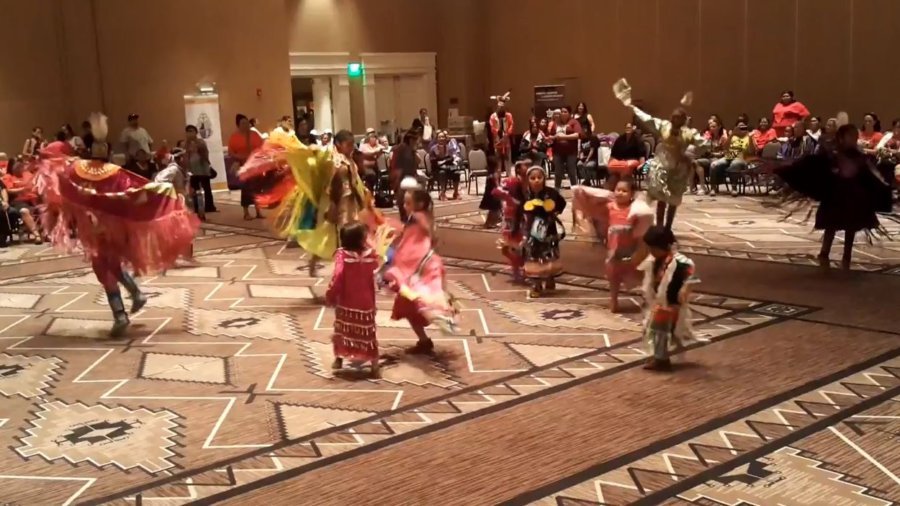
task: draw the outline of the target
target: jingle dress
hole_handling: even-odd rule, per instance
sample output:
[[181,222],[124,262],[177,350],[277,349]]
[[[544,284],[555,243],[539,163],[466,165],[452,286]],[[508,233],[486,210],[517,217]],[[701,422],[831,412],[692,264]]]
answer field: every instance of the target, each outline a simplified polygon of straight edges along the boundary
[[580,186],[574,189],[573,203],[576,220],[583,218],[590,221],[599,237],[606,242],[607,254],[605,267],[606,277],[611,283],[625,283],[627,287],[635,285],[639,282],[640,276],[637,267],[632,262],[644,235],[653,222],[654,214],[651,208],[641,200],[633,200],[629,205],[621,207],[614,201],[613,193],[607,190]]
[[513,176],[504,179],[501,186],[493,189],[492,196],[498,201],[502,202],[503,218],[501,237],[497,242],[502,255],[507,259],[514,271],[521,269],[524,263],[522,250],[524,219],[522,204],[524,197],[522,190],[522,182],[519,177]]
[[341,248],[336,251],[334,270],[326,295],[326,304],[335,307],[335,320],[333,329],[332,342],[335,357],[361,361],[376,361],[379,357],[375,318],[377,311],[375,303],[375,285],[374,274],[379,264],[378,256],[370,249],[360,253]]
[[558,217],[566,207],[566,201],[556,189],[545,186],[539,191],[535,192],[530,189],[526,182],[525,187],[525,198],[521,206],[525,221],[524,257],[525,261],[524,270],[526,277],[537,280],[546,280],[554,278],[562,272],[563,267],[560,257],[560,243],[565,235],[564,230],[560,232],[561,224]]

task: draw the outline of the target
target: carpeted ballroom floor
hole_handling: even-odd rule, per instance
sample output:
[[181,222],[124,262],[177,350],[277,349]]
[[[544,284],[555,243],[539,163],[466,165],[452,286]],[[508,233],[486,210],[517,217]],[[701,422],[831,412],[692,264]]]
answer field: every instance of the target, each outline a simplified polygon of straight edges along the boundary
[[[882,505],[900,501],[900,327],[896,317],[900,294],[900,243],[860,244],[852,273],[824,272],[812,265],[818,239],[805,224],[785,222],[753,198],[688,199],[675,227],[684,251],[696,261],[702,282],[693,302],[699,342],[680,357],[670,375],[645,372],[636,294],[628,296],[624,315],[609,313],[607,286],[600,276],[604,251],[589,238],[573,232],[562,250],[568,270],[554,296],[531,301],[522,287],[511,285],[494,243],[497,232],[481,230],[477,196],[437,205],[441,253],[448,258],[448,287],[462,303],[460,335],[442,336],[433,330],[439,353],[433,358],[409,358],[400,351],[415,339],[408,327],[388,319],[391,297],[379,296],[383,379],[374,381],[354,370],[332,374],[329,335],[332,315],[318,304],[331,267],[324,265],[319,279],[305,276],[303,252],[271,237],[262,221],[243,221],[233,198],[220,194],[220,212],[212,215],[196,245],[200,266],[141,280],[152,299],[124,340],[104,339],[110,320],[102,291],[81,258],[59,255],[45,246],[12,246],[0,254],[0,504],[295,504],[464,505],[517,504]],[[884,223],[896,232],[896,219],[886,215]]]

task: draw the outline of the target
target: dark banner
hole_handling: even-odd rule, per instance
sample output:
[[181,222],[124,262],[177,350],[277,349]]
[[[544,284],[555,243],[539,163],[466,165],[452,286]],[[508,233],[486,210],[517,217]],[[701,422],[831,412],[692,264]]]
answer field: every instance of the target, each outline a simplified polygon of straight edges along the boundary
[[546,111],[549,110],[559,108],[565,105],[565,85],[543,85],[534,87],[534,113],[537,118],[541,118],[546,116]]

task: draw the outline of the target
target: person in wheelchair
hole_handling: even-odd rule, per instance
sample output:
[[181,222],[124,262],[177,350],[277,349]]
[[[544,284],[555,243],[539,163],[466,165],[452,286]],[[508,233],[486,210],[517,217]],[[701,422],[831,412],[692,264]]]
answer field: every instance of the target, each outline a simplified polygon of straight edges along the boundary
[[[36,245],[42,244],[41,235],[37,228],[36,221],[37,217],[36,209],[39,202],[39,198],[33,187],[34,174],[26,168],[26,163],[10,163],[0,178],[3,184],[6,195],[4,205],[10,228],[14,229],[20,221],[26,232]],[[20,237],[24,236],[20,232]]]
[[430,153],[432,171],[436,169],[439,189],[439,200],[447,200],[446,193],[451,182],[453,185],[453,194],[450,200],[459,200],[459,187],[461,178],[460,173],[461,168],[460,163],[460,151],[459,146],[455,139],[451,139],[447,131],[440,131],[437,137],[437,141],[431,148]]

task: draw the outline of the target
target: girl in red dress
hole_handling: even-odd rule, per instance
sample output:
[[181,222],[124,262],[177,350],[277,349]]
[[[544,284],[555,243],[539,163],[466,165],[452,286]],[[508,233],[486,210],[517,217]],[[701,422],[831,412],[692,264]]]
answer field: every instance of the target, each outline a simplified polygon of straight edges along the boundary
[[524,216],[522,212],[522,202],[524,201],[523,184],[525,173],[529,165],[529,161],[518,161],[515,166],[515,174],[505,179],[500,186],[493,189],[493,196],[501,200],[503,204],[503,225],[498,243],[501,253],[508,261],[511,267],[514,282],[519,283],[524,281],[522,270],[524,263],[522,248],[524,221]]
[[607,255],[605,267],[606,277],[610,285],[610,308],[612,312],[619,312],[618,296],[623,284],[627,289],[637,285],[641,277],[637,268],[647,255],[647,248],[642,238],[653,222],[653,211],[645,202],[635,199],[634,184],[631,178],[621,178],[610,185],[613,191],[578,186],[575,191],[575,215],[591,219],[597,232],[607,244]]
[[379,349],[376,334],[376,314],[374,273],[378,267],[379,260],[374,251],[367,246],[368,230],[364,223],[354,222],[344,226],[340,231],[340,239],[342,247],[337,250],[333,275],[325,297],[327,306],[335,308],[334,332],[332,336],[332,341],[335,358],[331,368],[336,370],[343,368],[343,359],[371,363],[372,378],[379,378]]

